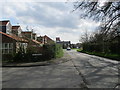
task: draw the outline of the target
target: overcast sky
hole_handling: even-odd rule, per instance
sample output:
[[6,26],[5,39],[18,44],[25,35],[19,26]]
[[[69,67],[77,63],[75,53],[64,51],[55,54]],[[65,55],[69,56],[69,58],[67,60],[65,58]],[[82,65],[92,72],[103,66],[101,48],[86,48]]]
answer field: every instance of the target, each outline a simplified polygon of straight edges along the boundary
[[73,2],[66,3],[64,2],[5,2],[7,3],[2,3],[1,7],[0,5],[0,9],[2,12],[0,15],[1,19],[5,20],[8,19],[10,20],[12,25],[16,25],[18,22],[20,26],[21,25],[23,31],[27,30],[26,29],[26,27],[27,25],[29,29],[34,29],[34,32],[36,32],[38,36],[41,35],[47,35],[54,40],[55,40],[56,37],[60,37],[62,41],[63,40],[69,40],[73,43],[78,43],[79,41],[80,36],[87,30],[90,32],[94,30],[100,24],[89,19],[81,19],[79,14],[83,12],[79,10],[80,11],[71,12],[73,9]]

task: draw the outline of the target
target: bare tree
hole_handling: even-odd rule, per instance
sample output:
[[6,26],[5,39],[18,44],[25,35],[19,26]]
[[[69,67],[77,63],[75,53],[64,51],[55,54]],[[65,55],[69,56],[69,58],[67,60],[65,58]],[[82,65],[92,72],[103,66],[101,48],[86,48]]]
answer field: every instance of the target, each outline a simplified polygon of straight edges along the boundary
[[120,2],[115,1],[113,2],[109,2],[109,0],[106,2],[101,6],[100,4],[100,0],[97,0],[97,2],[93,2],[86,0],[80,0],[80,1],[78,0],[78,1],[74,3],[74,10],[72,11],[79,10],[83,10],[83,13],[81,15],[82,18],[87,18],[85,17],[90,18],[91,18],[98,21],[102,22],[101,26],[102,28],[102,33],[104,34],[108,34],[109,30],[112,28],[114,28],[114,30],[118,30],[117,29],[120,24],[120,20],[119,22],[120,18]]
[[89,35],[87,30],[86,29],[83,35],[82,34],[79,41],[82,42],[87,43],[89,40]]

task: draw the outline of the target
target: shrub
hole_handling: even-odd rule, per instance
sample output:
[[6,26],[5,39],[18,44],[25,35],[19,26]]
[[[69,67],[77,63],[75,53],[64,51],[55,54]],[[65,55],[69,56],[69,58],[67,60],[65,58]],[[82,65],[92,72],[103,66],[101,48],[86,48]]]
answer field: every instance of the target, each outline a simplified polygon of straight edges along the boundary
[[58,44],[53,44],[49,45],[44,45],[43,48],[44,50],[43,55],[44,59],[48,59],[62,57],[63,55],[63,53],[62,46]]

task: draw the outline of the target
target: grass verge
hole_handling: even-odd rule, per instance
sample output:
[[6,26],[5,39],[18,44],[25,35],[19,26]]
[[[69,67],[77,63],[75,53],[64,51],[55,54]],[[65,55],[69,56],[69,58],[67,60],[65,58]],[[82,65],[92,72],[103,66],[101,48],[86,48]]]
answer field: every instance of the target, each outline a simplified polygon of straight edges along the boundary
[[92,55],[94,55],[106,58],[113,59],[119,61],[120,61],[120,55],[118,54],[106,53],[94,52],[90,52],[78,49],[77,51],[80,52]]

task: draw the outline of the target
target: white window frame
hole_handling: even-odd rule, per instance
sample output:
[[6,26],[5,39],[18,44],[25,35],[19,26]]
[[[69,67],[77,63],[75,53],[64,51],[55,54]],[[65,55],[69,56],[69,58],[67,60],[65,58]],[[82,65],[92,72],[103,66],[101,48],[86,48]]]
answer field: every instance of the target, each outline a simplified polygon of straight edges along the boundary
[[[10,54],[11,53],[11,49],[13,53],[13,43],[2,43],[2,54]],[[5,44],[7,44],[7,47],[5,47]],[[10,46],[11,44],[11,48]],[[6,51],[8,52],[5,52]]]

